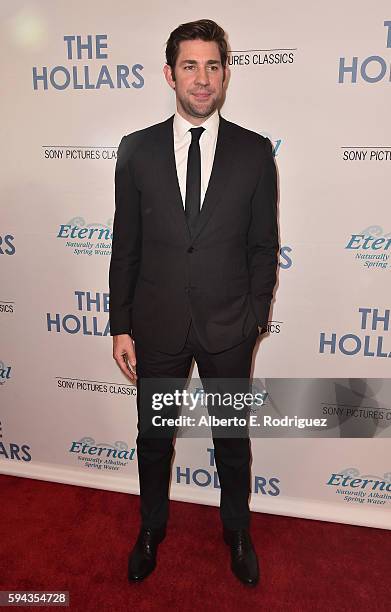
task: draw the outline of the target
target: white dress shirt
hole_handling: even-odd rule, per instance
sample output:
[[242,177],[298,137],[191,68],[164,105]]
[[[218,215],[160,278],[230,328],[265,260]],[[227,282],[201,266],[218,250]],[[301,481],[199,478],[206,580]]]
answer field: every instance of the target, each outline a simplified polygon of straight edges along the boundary
[[203,202],[208,185],[213,165],[219,125],[219,115],[217,109],[206,121],[199,126],[195,126],[185,119],[176,111],[173,122],[174,147],[176,164],[177,175],[182,198],[183,206],[185,206],[186,186],[187,162],[188,152],[191,141],[191,136],[190,129],[196,127],[202,127],[206,130],[201,134],[200,140],[201,168],[201,197],[200,208]]

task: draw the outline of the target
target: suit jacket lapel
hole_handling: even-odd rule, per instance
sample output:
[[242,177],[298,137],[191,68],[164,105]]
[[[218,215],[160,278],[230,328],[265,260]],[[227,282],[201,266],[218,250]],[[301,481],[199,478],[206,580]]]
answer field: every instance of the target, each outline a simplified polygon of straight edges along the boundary
[[220,116],[219,128],[213,165],[212,170],[207,189],[198,220],[192,238],[192,242],[198,236],[209,220],[216,207],[219,203],[224,192],[227,187],[228,180],[231,173],[230,170],[232,164],[235,151],[229,128],[229,124],[225,119]]
[[190,234],[186,218],[177,175],[174,147],[173,126],[173,121],[174,115],[162,123],[162,129],[161,136],[156,142],[157,147],[156,154],[159,161],[158,165],[161,175],[160,177],[151,177],[152,182],[157,179],[157,184],[164,186],[164,191],[162,195],[162,199],[166,204],[172,215],[177,227],[184,233],[186,239],[190,239]]

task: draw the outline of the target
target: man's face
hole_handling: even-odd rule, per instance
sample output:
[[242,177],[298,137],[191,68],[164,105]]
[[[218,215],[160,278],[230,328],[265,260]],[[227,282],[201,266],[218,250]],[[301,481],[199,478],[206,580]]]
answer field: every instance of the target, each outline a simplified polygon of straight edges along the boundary
[[164,69],[165,76],[170,86],[175,90],[178,112],[185,118],[196,125],[201,123],[216,110],[223,96],[223,83],[225,75],[225,71],[221,63],[219,48],[216,42],[208,42],[197,39],[188,41],[181,41],[175,68],[175,80],[170,67],[166,65]]

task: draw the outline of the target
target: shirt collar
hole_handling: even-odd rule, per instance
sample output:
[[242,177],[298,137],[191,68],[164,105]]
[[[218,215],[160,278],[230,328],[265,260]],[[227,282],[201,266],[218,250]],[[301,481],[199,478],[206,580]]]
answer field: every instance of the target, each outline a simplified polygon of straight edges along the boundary
[[174,116],[173,125],[174,135],[176,140],[181,140],[190,129],[196,127],[203,127],[211,136],[216,137],[218,132],[219,124],[219,113],[217,108],[214,113],[199,126],[195,126],[188,121],[184,118],[176,111]]

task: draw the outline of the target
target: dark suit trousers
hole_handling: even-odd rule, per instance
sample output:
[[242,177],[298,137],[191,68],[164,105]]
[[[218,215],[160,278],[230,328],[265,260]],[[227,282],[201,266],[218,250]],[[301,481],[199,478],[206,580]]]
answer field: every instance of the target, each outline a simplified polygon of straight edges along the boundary
[[[177,354],[171,355],[155,350],[136,342],[137,376],[137,405],[139,417],[139,430],[137,438],[137,452],[140,488],[141,517],[143,527],[157,528],[166,523],[168,518],[168,498],[173,452],[173,436],[151,438],[140,430],[140,412],[142,401],[140,390],[140,378],[175,378],[188,379],[193,357],[197,364],[199,373],[204,389],[208,388],[208,378],[232,378],[243,379],[248,386],[253,352],[258,334],[258,327],[254,327],[248,337],[238,345],[219,353],[207,353],[200,344],[194,327],[191,322],[184,348]],[[213,437],[215,460],[221,489],[220,512],[223,525],[229,529],[237,529],[249,526],[250,514],[248,502],[250,491],[250,444],[247,430],[242,437]]]

